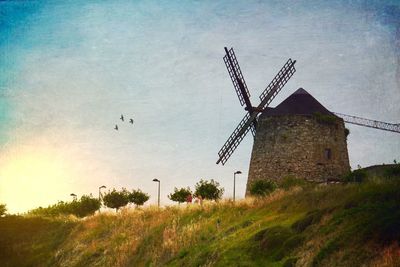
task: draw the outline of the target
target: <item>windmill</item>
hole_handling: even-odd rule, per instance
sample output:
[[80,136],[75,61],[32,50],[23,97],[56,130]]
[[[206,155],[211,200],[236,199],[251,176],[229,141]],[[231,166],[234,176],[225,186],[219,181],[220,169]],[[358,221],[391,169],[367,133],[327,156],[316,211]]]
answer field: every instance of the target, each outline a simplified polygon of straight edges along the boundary
[[362,126],[400,133],[400,124],[388,123],[329,111],[310,94],[304,89],[300,88],[274,108],[268,106],[295,72],[294,66],[296,62],[289,59],[260,96],[260,102],[258,106],[252,106],[250,99],[250,94],[232,47],[229,51],[225,46],[224,61],[241,105],[245,106],[246,114],[235,129],[218,153],[218,159],[216,163],[224,165],[247,134],[251,129],[254,139],[250,162],[247,184],[246,195],[250,194],[249,189],[255,181],[263,179],[271,179],[278,183],[287,177],[293,177],[307,180],[311,182],[324,182],[341,177],[350,171],[350,167],[347,146],[347,137],[348,131],[345,127],[345,122]]
[[250,130],[254,138],[257,126],[257,117],[272,101],[296,71],[295,66],[296,60],[293,61],[289,58],[288,60],[259,97],[260,102],[257,107],[252,105],[250,99],[250,94],[245,81],[235,54],[233,48],[229,49],[224,48],[226,54],[223,58],[225,64],[237,95],[242,106],[245,106],[246,114],[224,144],[218,153],[219,158],[216,163],[219,164],[220,162],[224,165]]
[[[258,124],[259,114],[268,108],[269,105],[295,72],[296,70],[294,66],[296,62],[289,59],[278,73],[259,97],[260,101],[261,101],[257,107],[253,106],[250,100],[250,94],[245,81],[236,57],[233,48],[228,50],[225,46],[225,55],[223,59],[227,69],[240,103],[243,106],[245,106],[246,114],[224,144],[218,153],[218,157],[217,164],[221,163],[224,165],[250,130],[255,138],[256,129]],[[360,117],[333,112],[328,112],[331,114],[343,119],[344,122],[361,126],[373,128],[386,131],[400,133],[400,124],[396,124],[363,118]]]

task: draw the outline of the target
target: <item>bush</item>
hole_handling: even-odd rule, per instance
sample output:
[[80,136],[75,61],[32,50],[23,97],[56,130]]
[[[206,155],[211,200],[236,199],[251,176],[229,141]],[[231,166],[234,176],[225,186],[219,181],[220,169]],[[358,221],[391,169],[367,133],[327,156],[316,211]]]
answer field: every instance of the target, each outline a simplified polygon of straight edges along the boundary
[[28,214],[33,215],[39,216],[52,217],[62,215],[74,215],[81,218],[94,214],[100,208],[101,204],[98,199],[91,196],[83,195],[79,200],[75,200],[71,202],[66,202],[60,201],[56,204],[50,205],[48,207],[44,208],[41,207],[28,211]]
[[218,200],[222,197],[224,190],[224,188],[220,187],[219,183],[213,180],[209,181],[201,179],[200,182],[196,183],[195,188],[195,193],[193,193],[197,196],[201,196],[204,199],[214,200]]
[[358,169],[351,172],[347,175],[344,177],[343,181],[346,182],[356,182],[360,183],[364,181],[367,177],[367,172],[363,169]]
[[137,207],[142,205],[147,201],[150,199],[149,195],[143,192],[139,189],[137,190],[131,190],[133,191],[128,194],[128,199],[130,203],[134,203]]
[[0,204],[0,217],[6,214],[7,208],[6,209],[6,204]]
[[267,196],[277,188],[276,184],[273,181],[264,179],[262,180],[258,180],[254,182],[250,185],[250,194],[256,196]]
[[89,215],[93,215],[96,211],[100,209],[101,204],[100,200],[91,196],[83,195],[79,201],[75,201],[71,202],[75,205],[72,206],[72,213],[78,217],[82,217],[81,218],[85,217]]
[[111,191],[108,191],[103,197],[103,201],[106,206],[110,208],[115,208],[117,212],[121,207],[126,206],[129,202],[129,194],[130,194],[124,187],[121,191],[117,191],[115,188]]
[[175,187],[174,190],[174,192],[168,195],[168,198],[173,201],[180,203],[182,203],[186,201],[187,199],[192,193],[189,187],[185,188],[181,188],[179,189]]
[[59,206],[59,205],[63,205],[65,203],[61,201],[56,204],[52,205],[50,205],[47,207],[46,208],[40,207],[30,210],[27,212],[29,215],[42,216],[47,217],[51,217],[63,214],[71,214],[62,212],[60,207]]

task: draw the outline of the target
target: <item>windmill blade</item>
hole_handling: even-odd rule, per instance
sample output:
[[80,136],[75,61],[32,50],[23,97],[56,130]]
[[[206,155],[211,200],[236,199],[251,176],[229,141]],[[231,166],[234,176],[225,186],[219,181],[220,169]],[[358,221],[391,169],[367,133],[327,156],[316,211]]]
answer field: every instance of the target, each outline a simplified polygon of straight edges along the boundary
[[263,109],[269,105],[275,97],[288,81],[291,77],[296,71],[294,65],[296,62],[296,60],[292,61],[293,60],[289,59],[278,73],[259,97],[261,101],[260,105],[257,107]]
[[338,113],[333,112],[335,115],[342,118],[345,122],[361,126],[373,128],[388,131],[399,133],[400,133],[400,124],[396,124],[379,121],[373,120],[368,119],[355,116]]
[[[234,131],[230,136],[218,153],[219,157],[217,164],[220,162],[224,165],[236,149],[250,129],[254,137],[255,135],[255,125],[257,124],[257,120],[258,112],[253,112],[254,108],[252,106],[249,111],[241,121]],[[289,59],[278,73],[271,82],[260,97],[261,102],[255,110],[261,110],[268,106],[274,98],[279,92],[295,72],[294,64],[297,62]],[[233,55],[234,55],[233,51],[231,48]],[[240,100],[239,93],[238,95]]]
[[232,47],[228,52],[228,50],[225,46],[224,50],[225,49],[226,54],[223,58],[225,64],[233,84],[241,105],[246,105],[246,106],[250,111],[251,107],[250,99],[250,94],[245,81],[242,74],[241,70],[234,52]]
[[228,139],[222,147],[218,153],[219,157],[218,161],[215,163],[219,164],[220,161],[223,165],[224,165],[229,158],[233,153],[239,145],[250,129],[255,136],[255,131],[253,122],[256,118],[257,113],[253,113],[253,116],[248,113],[244,116],[244,117],[240,122]]

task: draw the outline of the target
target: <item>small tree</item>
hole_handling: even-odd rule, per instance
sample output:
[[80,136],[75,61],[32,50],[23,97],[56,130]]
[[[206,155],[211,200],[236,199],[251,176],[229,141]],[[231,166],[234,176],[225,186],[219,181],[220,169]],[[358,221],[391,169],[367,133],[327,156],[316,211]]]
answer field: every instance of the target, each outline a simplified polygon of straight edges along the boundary
[[219,183],[213,180],[209,181],[201,179],[200,182],[196,183],[195,188],[195,193],[193,193],[197,196],[201,196],[204,199],[214,200],[218,201],[217,200],[221,199],[222,196],[224,191],[224,188],[220,187]]
[[150,199],[149,195],[143,192],[139,189],[137,190],[131,190],[133,191],[128,194],[128,199],[130,203],[134,203],[136,206],[137,207],[142,205],[147,201]]
[[355,182],[360,183],[366,180],[366,179],[368,175],[364,168],[362,170],[360,166],[358,169],[353,171],[348,174],[343,178],[344,182]]
[[68,215],[66,214],[74,214],[75,216],[75,212],[73,212],[77,209],[77,205],[78,205],[76,200],[71,201],[73,202],[66,202],[60,201],[56,204],[50,206],[46,208],[43,209],[46,210],[47,210],[48,215],[54,216],[62,214]]
[[257,180],[250,185],[250,194],[256,196],[267,196],[277,188],[276,184],[272,181],[264,179],[260,180]]
[[111,191],[109,191],[103,196],[103,200],[104,204],[105,205],[110,208],[115,208],[117,212],[118,211],[120,207],[126,206],[127,205],[129,201],[128,197],[129,193],[124,187],[121,191],[118,191],[114,189]]
[[6,204],[0,204],[0,217],[6,214],[7,208],[6,209]]
[[94,214],[96,211],[100,209],[101,204],[100,200],[91,196],[83,195],[80,199],[79,201],[73,201],[77,204],[72,208],[72,213],[78,217],[82,218],[86,216]]
[[168,198],[173,201],[180,203],[182,203],[186,201],[189,195],[193,194],[192,193],[189,187],[185,188],[181,188],[179,189],[175,187],[174,190],[174,192],[168,195]]

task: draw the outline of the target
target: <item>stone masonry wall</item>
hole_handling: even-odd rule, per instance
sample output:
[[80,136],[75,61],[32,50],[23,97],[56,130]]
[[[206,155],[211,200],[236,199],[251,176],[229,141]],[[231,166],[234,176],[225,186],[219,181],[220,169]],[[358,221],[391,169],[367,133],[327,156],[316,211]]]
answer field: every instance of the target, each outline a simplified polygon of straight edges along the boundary
[[[252,152],[248,177],[246,195],[248,195],[249,187],[252,182],[259,179],[271,179],[277,181],[285,177],[290,176],[311,181],[322,182],[329,178],[337,178],[349,172],[350,170],[344,124],[343,120],[338,118],[335,123],[331,124],[324,122],[318,122],[313,116],[299,115],[287,115],[283,116],[265,116],[260,118],[257,129]],[[330,159],[326,150],[326,149],[330,149]]]

